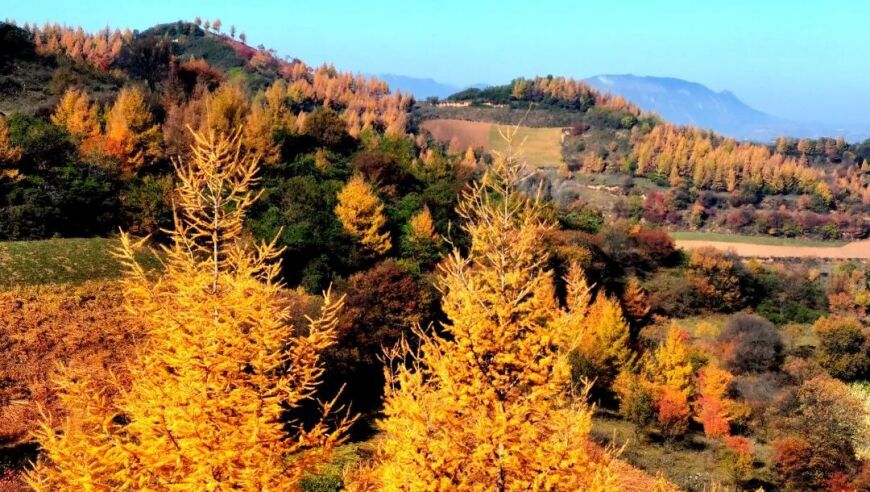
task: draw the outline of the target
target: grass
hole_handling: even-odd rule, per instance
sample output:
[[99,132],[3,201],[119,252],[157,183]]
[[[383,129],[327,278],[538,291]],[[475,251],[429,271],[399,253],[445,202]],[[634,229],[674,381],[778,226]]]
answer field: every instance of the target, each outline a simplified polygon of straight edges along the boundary
[[[520,158],[526,160],[529,165],[537,167],[557,167],[563,162],[561,144],[562,132],[561,128],[535,128],[523,126],[519,128],[514,138],[514,149],[519,148],[521,154]],[[489,148],[503,153],[507,148],[506,143],[498,131],[500,127],[504,132],[508,127],[497,125],[492,125],[489,136]]]
[[[119,240],[110,238],[66,238],[32,241],[0,242],[0,288],[8,288],[16,286],[61,283],[79,284],[89,280],[115,278],[121,276],[121,264],[111,255],[111,251],[119,245]],[[159,261],[153,253],[143,251],[138,254],[139,259],[147,269],[155,269],[159,267]]]
[[721,242],[736,243],[743,243],[778,246],[817,247],[835,247],[845,245],[844,241],[828,241],[778,237],[768,236],[754,236],[726,233],[695,231],[674,231],[669,233],[674,240],[682,240],[715,241]]
[[[724,490],[733,490],[734,483],[722,454],[722,444],[697,432],[689,432],[683,442],[669,444],[654,440],[641,439],[635,432],[633,424],[606,412],[600,412],[593,418],[592,437],[599,443],[623,448],[619,458],[653,475],[660,470],[669,481],[688,491],[709,491],[712,482],[725,486]],[[756,463],[752,482],[769,486],[770,472],[762,463]]]

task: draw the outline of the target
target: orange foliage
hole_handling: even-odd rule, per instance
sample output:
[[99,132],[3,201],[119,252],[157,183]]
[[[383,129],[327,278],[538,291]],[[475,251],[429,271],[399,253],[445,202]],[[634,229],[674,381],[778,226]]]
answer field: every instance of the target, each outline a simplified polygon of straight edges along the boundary
[[811,167],[803,160],[787,158],[780,154],[771,154],[766,146],[748,143],[739,143],[732,139],[720,137],[711,132],[689,127],[679,127],[667,124],[658,124],[647,135],[636,131],[633,135],[634,147],[633,156],[637,161],[637,175],[643,175],[654,172],[662,176],[676,176],[697,188],[724,191],[732,191],[744,184],[750,184],[759,189],[766,188],[776,193],[812,192],[822,177],[821,171]]
[[108,27],[93,34],[87,33],[80,27],[75,28],[56,24],[46,24],[41,27],[35,26],[24,26],[33,34],[36,47],[38,53],[53,55],[63,54],[77,61],[86,63],[100,70],[107,71],[120,53],[124,43],[132,39],[133,33],[128,29],[110,31]]
[[17,443],[29,439],[29,433],[35,430],[39,419],[37,407],[41,406],[59,417],[63,415],[50,380],[57,363],[64,363],[78,373],[88,374],[96,380],[106,381],[110,370],[120,377],[125,373],[122,363],[133,348],[141,342],[142,332],[133,324],[127,323],[120,286],[117,282],[94,281],[78,286],[57,285],[17,288],[0,294],[0,353],[15,355],[0,357],[0,372],[6,381],[0,387],[0,442]]

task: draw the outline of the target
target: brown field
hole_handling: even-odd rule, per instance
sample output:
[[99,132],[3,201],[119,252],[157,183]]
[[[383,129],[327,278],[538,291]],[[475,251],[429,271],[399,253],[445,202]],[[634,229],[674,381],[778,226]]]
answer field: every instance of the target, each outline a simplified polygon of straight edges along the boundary
[[734,242],[695,240],[675,240],[676,246],[687,250],[709,246],[725,251],[732,251],[739,256],[744,257],[773,258],[811,258],[842,259],[870,259],[870,240],[858,241],[839,246],[832,246],[828,247],[820,246],[771,245]]
[[[481,147],[488,151],[504,152],[508,149],[506,143],[499,130],[506,132],[512,128],[507,125],[499,125],[487,122],[480,122],[450,119],[437,119],[425,121],[421,124],[422,128],[429,131],[437,141],[454,142],[462,149],[469,147]],[[519,126],[514,135],[513,142],[515,154],[522,160],[535,167],[556,167],[563,161],[561,152],[562,136],[562,129],[558,127],[549,127],[543,128]]]
[[430,132],[436,140],[447,142],[451,142],[455,139],[459,146],[464,149],[470,147],[475,148],[479,147],[488,148],[492,123],[471,121],[443,119],[425,120],[421,125],[422,128]]

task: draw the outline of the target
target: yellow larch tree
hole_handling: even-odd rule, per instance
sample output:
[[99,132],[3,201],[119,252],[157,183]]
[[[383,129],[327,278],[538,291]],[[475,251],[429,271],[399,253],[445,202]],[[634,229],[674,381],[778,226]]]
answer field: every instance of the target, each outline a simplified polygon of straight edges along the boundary
[[434,240],[438,240],[438,234],[435,232],[434,221],[428,206],[424,206],[422,210],[410,218],[409,225],[409,232],[410,236],[419,241]]
[[[442,326],[447,338],[420,329],[420,346],[410,354],[410,365],[398,364],[395,358],[388,368],[384,414],[373,460],[348,474],[350,490],[407,491],[442,491],[613,490],[618,487],[609,456],[592,452],[588,436],[591,423],[591,410],[582,397],[572,398],[569,353],[577,343],[579,327],[569,320],[581,318],[586,307],[577,297],[560,306],[539,238],[553,226],[541,219],[539,202],[519,193],[516,186],[525,178],[520,165],[509,156],[497,160],[480,181],[466,193],[458,210],[471,241],[467,257],[456,251],[439,267],[443,309],[449,321]],[[569,279],[572,294],[589,296],[577,278]]]
[[335,211],[345,230],[359,242],[364,249],[377,255],[382,255],[389,251],[392,245],[389,232],[385,230],[387,219],[384,213],[384,205],[371,186],[367,183],[362,175],[356,173],[338,194],[338,202]]
[[647,292],[641,284],[637,277],[633,276],[629,278],[622,296],[622,304],[627,317],[636,322],[644,319],[649,315],[651,308]]
[[684,338],[684,332],[675,326],[670,326],[665,339],[655,351],[647,366],[647,372],[653,382],[661,386],[665,386],[682,393],[687,397],[691,395],[693,388],[692,384],[694,369],[689,358],[689,353]]
[[586,376],[603,378],[604,384],[610,381],[617,375],[620,370],[631,370],[635,357],[629,346],[630,336],[630,329],[624,318],[622,309],[616,299],[599,294],[588,310],[587,314],[582,324],[582,334],[577,349],[578,353],[594,373]]
[[4,178],[16,179],[19,175],[19,170],[13,166],[21,159],[23,152],[22,148],[13,144],[10,139],[9,128],[7,123],[4,117],[0,116],[0,178]]
[[80,89],[70,88],[63,95],[57,105],[50,119],[54,124],[64,127],[70,134],[80,142],[99,136],[101,130],[98,118],[98,107],[91,102],[86,92]]
[[[157,279],[150,278],[132,256],[136,245],[125,233],[118,255],[129,271],[123,282],[128,312],[143,325],[144,347],[129,364],[130,383],[118,388],[119,396],[110,401],[94,382],[61,376],[62,396],[71,416],[61,423],[59,434],[48,420],[37,435],[43,452],[27,482],[37,490],[296,490],[302,477],[328,461],[333,448],[340,443],[351,419],[339,416],[334,428],[321,421],[303,426],[301,422],[285,422],[286,413],[312,397],[324,369],[318,354],[335,341],[335,328],[342,301],[333,299],[327,291],[320,317],[310,320],[306,330],[295,330],[289,323],[290,312],[277,279],[279,250],[271,243],[254,245],[241,234],[245,210],[259,197],[250,187],[256,182],[257,160],[243,153],[238,131],[229,137],[196,135],[190,164],[176,166],[180,183],[172,244],[164,249],[165,273]],[[331,401],[321,404],[324,417],[337,411]]]
[[134,172],[146,164],[146,160],[159,155],[159,150],[161,133],[159,125],[155,123],[142,90],[136,86],[122,88],[116,100],[106,115],[106,124],[104,140],[104,151],[109,155],[118,159],[121,169],[130,172]]

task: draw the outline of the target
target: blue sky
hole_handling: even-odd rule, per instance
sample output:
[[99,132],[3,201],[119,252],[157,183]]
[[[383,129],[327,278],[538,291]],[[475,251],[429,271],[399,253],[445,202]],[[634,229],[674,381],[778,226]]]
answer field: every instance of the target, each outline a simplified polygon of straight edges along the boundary
[[677,77],[699,82],[716,90],[729,89],[750,105],[772,114],[797,120],[837,123],[870,123],[870,34],[870,2],[861,0],[816,1],[746,0],[716,1],[681,0],[509,1],[440,0],[364,1],[318,0],[250,1],[79,0],[75,1],[3,0],[0,15],[21,22],[57,21],[94,30],[106,25],[143,29],[157,23],[195,17],[220,18],[225,26],[233,24],[246,33],[251,44],[262,44],[310,63],[332,62],[342,70],[419,76],[457,84],[505,82],[517,76],[556,74],[581,78],[604,73],[623,73]]

